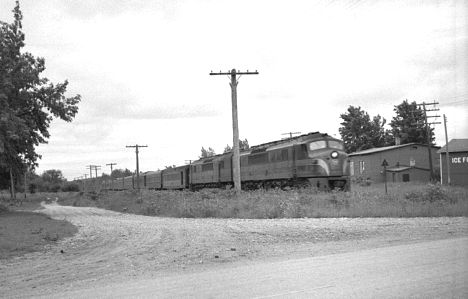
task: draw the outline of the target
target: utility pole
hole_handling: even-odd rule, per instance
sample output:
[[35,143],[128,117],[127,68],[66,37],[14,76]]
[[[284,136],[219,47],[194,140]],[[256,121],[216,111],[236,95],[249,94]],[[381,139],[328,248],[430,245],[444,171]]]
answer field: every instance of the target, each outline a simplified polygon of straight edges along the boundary
[[189,189],[192,190],[192,170],[191,168],[193,167],[191,167],[193,160],[185,160],[186,163],[189,163]]
[[83,187],[83,192],[87,193],[86,192],[86,186],[87,174],[84,174]]
[[114,181],[112,175],[113,169],[113,165],[117,165],[117,163],[111,162],[113,163],[106,164],[106,166],[110,166],[111,170],[110,176],[111,180],[111,188],[112,190],[114,186],[112,185],[114,185],[113,182]]
[[110,166],[111,170],[111,174],[112,176],[113,166],[113,165],[117,165],[117,163],[108,163],[110,164],[106,164],[106,166]]
[[92,170],[94,166],[95,165],[89,165],[85,167],[90,170],[90,174],[89,175],[91,180],[92,176]]
[[234,188],[238,193],[241,189],[240,166],[239,134],[238,125],[237,95],[237,88],[238,82],[237,75],[239,75],[239,79],[243,75],[256,75],[260,74],[257,71],[253,72],[245,71],[247,72],[239,72],[235,70],[237,69],[233,69],[229,72],[223,72],[215,73],[211,71],[209,75],[226,75],[230,76],[230,80],[232,103],[232,111],[233,133],[233,174]]
[[[435,180],[432,158],[432,149],[431,130],[430,125],[433,124],[440,124],[440,122],[428,122],[428,118],[434,118],[441,117],[438,115],[433,116],[429,116],[428,117],[427,112],[435,111],[439,111],[439,109],[434,107],[440,103],[434,101],[433,103],[425,103],[425,102],[416,105],[424,107],[423,108],[424,115],[425,119],[424,118],[425,123],[427,139],[428,153],[429,158],[430,176],[430,180],[433,181]],[[430,109],[427,109],[426,106],[431,106],[434,108]]]
[[138,156],[139,152],[139,148],[145,147],[149,147],[146,145],[141,145],[135,144],[137,145],[130,146],[126,146],[126,148],[135,148],[136,156],[136,166],[137,184],[137,188],[139,192],[140,190],[139,171],[139,158]]
[[447,119],[445,114],[443,115],[444,121],[445,136],[446,144],[446,158],[447,176],[447,184],[450,185],[451,183],[450,167],[449,158],[449,148],[448,143],[447,124]]
[[283,133],[280,135],[288,135],[290,136],[289,139],[292,139],[294,134],[295,135],[301,134],[301,132],[286,132],[288,133]]
[[97,170],[102,168],[101,167],[100,165],[93,165],[93,166],[95,170],[95,176],[96,180],[98,176],[97,174]]

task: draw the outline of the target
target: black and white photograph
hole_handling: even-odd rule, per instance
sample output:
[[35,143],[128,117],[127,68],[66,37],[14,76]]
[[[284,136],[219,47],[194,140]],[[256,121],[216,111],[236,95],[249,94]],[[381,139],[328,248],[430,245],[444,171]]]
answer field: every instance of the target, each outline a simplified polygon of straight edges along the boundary
[[0,298],[468,298],[468,2],[461,0],[97,0],[0,0]]

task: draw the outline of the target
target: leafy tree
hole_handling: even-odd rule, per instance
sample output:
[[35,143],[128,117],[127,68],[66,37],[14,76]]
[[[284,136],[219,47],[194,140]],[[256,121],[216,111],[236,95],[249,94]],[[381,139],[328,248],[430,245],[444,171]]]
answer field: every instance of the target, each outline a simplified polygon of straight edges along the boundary
[[118,178],[130,176],[133,174],[129,169],[125,168],[125,170],[121,169],[116,169],[112,171],[111,176],[113,178]]
[[[390,123],[391,129],[391,134],[393,138],[400,138],[401,144],[412,143],[427,143],[427,133],[425,125],[425,118],[424,111],[417,106],[416,102],[409,103],[408,100],[404,100],[401,104],[395,106],[394,110],[396,114]],[[433,144],[434,138],[433,128],[430,129],[431,141]]]
[[43,181],[48,183],[55,184],[61,184],[67,180],[64,178],[62,173],[61,170],[50,169],[52,170],[47,170],[42,173],[41,178]]
[[76,192],[80,191],[80,187],[78,183],[74,182],[66,182],[62,185],[61,190],[64,192]]
[[223,153],[227,153],[232,151],[232,147],[231,149],[230,145],[227,144],[223,151]]
[[344,143],[345,148],[348,153],[367,149],[377,147],[381,147],[387,145],[389,140],[389,132],[383,128],[387,120],[379,115],[376,116],[371,119],[368,113],[363,110],[359,107],[349,106],[346,113],[339,115],[343,120],[339,129],[340,134]]
[[0,167],[9,171],[12,188],[12,195],[14,199],[13,176],[24,172],[28,166],[33,167],[37,166],[37,160],[41,156],[35,152],[35,147],[41,143],[46,143],[50,136],[48,131],[50,123],[54,118],[59,118],[68,122],[72,121],[78,110],[78,104],[81,99],[79,95],[67,98],[64,96],[68,84],[66,80],[62,83],[54,84],[40,74],[45,70],[45,60],[23,51],[25,36],[22,30],[22,11],[21,13],[18,0],[13,10],[14,20],[12,24],[0,21],[0,149]]
[[[243,139],[245,140],[239,140],[239,149],[240,151],[244,150],[248,150],[250,147],[247,139]],[[226,145],[226,147],[224,149],[223,153],[227,153],[232,151],[232,147],[231,149],[230,145]]]
[[204,158],[211,157],[217,154],[215,152],[210,146],[208,149],[205,149],[203,146],[201,149],[201,154],[199,158]]

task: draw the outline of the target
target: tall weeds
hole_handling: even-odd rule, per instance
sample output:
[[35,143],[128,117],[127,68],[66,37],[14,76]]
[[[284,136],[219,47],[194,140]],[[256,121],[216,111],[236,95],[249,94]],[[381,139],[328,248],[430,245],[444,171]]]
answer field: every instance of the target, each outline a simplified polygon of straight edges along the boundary
[[438,185],[408,184],[390,184],[386,195],[383,185],[365,186],[355,186],[351,192],[319,192],[315,189],[281,190],[259,190],[242,192],[237,196],[233,190],[205,189],[197,192],[183,191],[144,191],[140,194],[134,191],[101,193],[96,202],[97,206],[113,210],[155,216],[194,218],[291,218],[314,217],[428,217],[451,216],[468,216],[468,189]]

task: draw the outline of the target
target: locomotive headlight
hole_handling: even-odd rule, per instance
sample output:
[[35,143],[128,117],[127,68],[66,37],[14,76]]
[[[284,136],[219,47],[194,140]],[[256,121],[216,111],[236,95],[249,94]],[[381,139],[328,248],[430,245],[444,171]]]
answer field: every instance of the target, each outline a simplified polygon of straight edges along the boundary
[[338,152],[334,151],[331,153],[331,157],[334,159],[338,158],[338,154],[339,156]]

